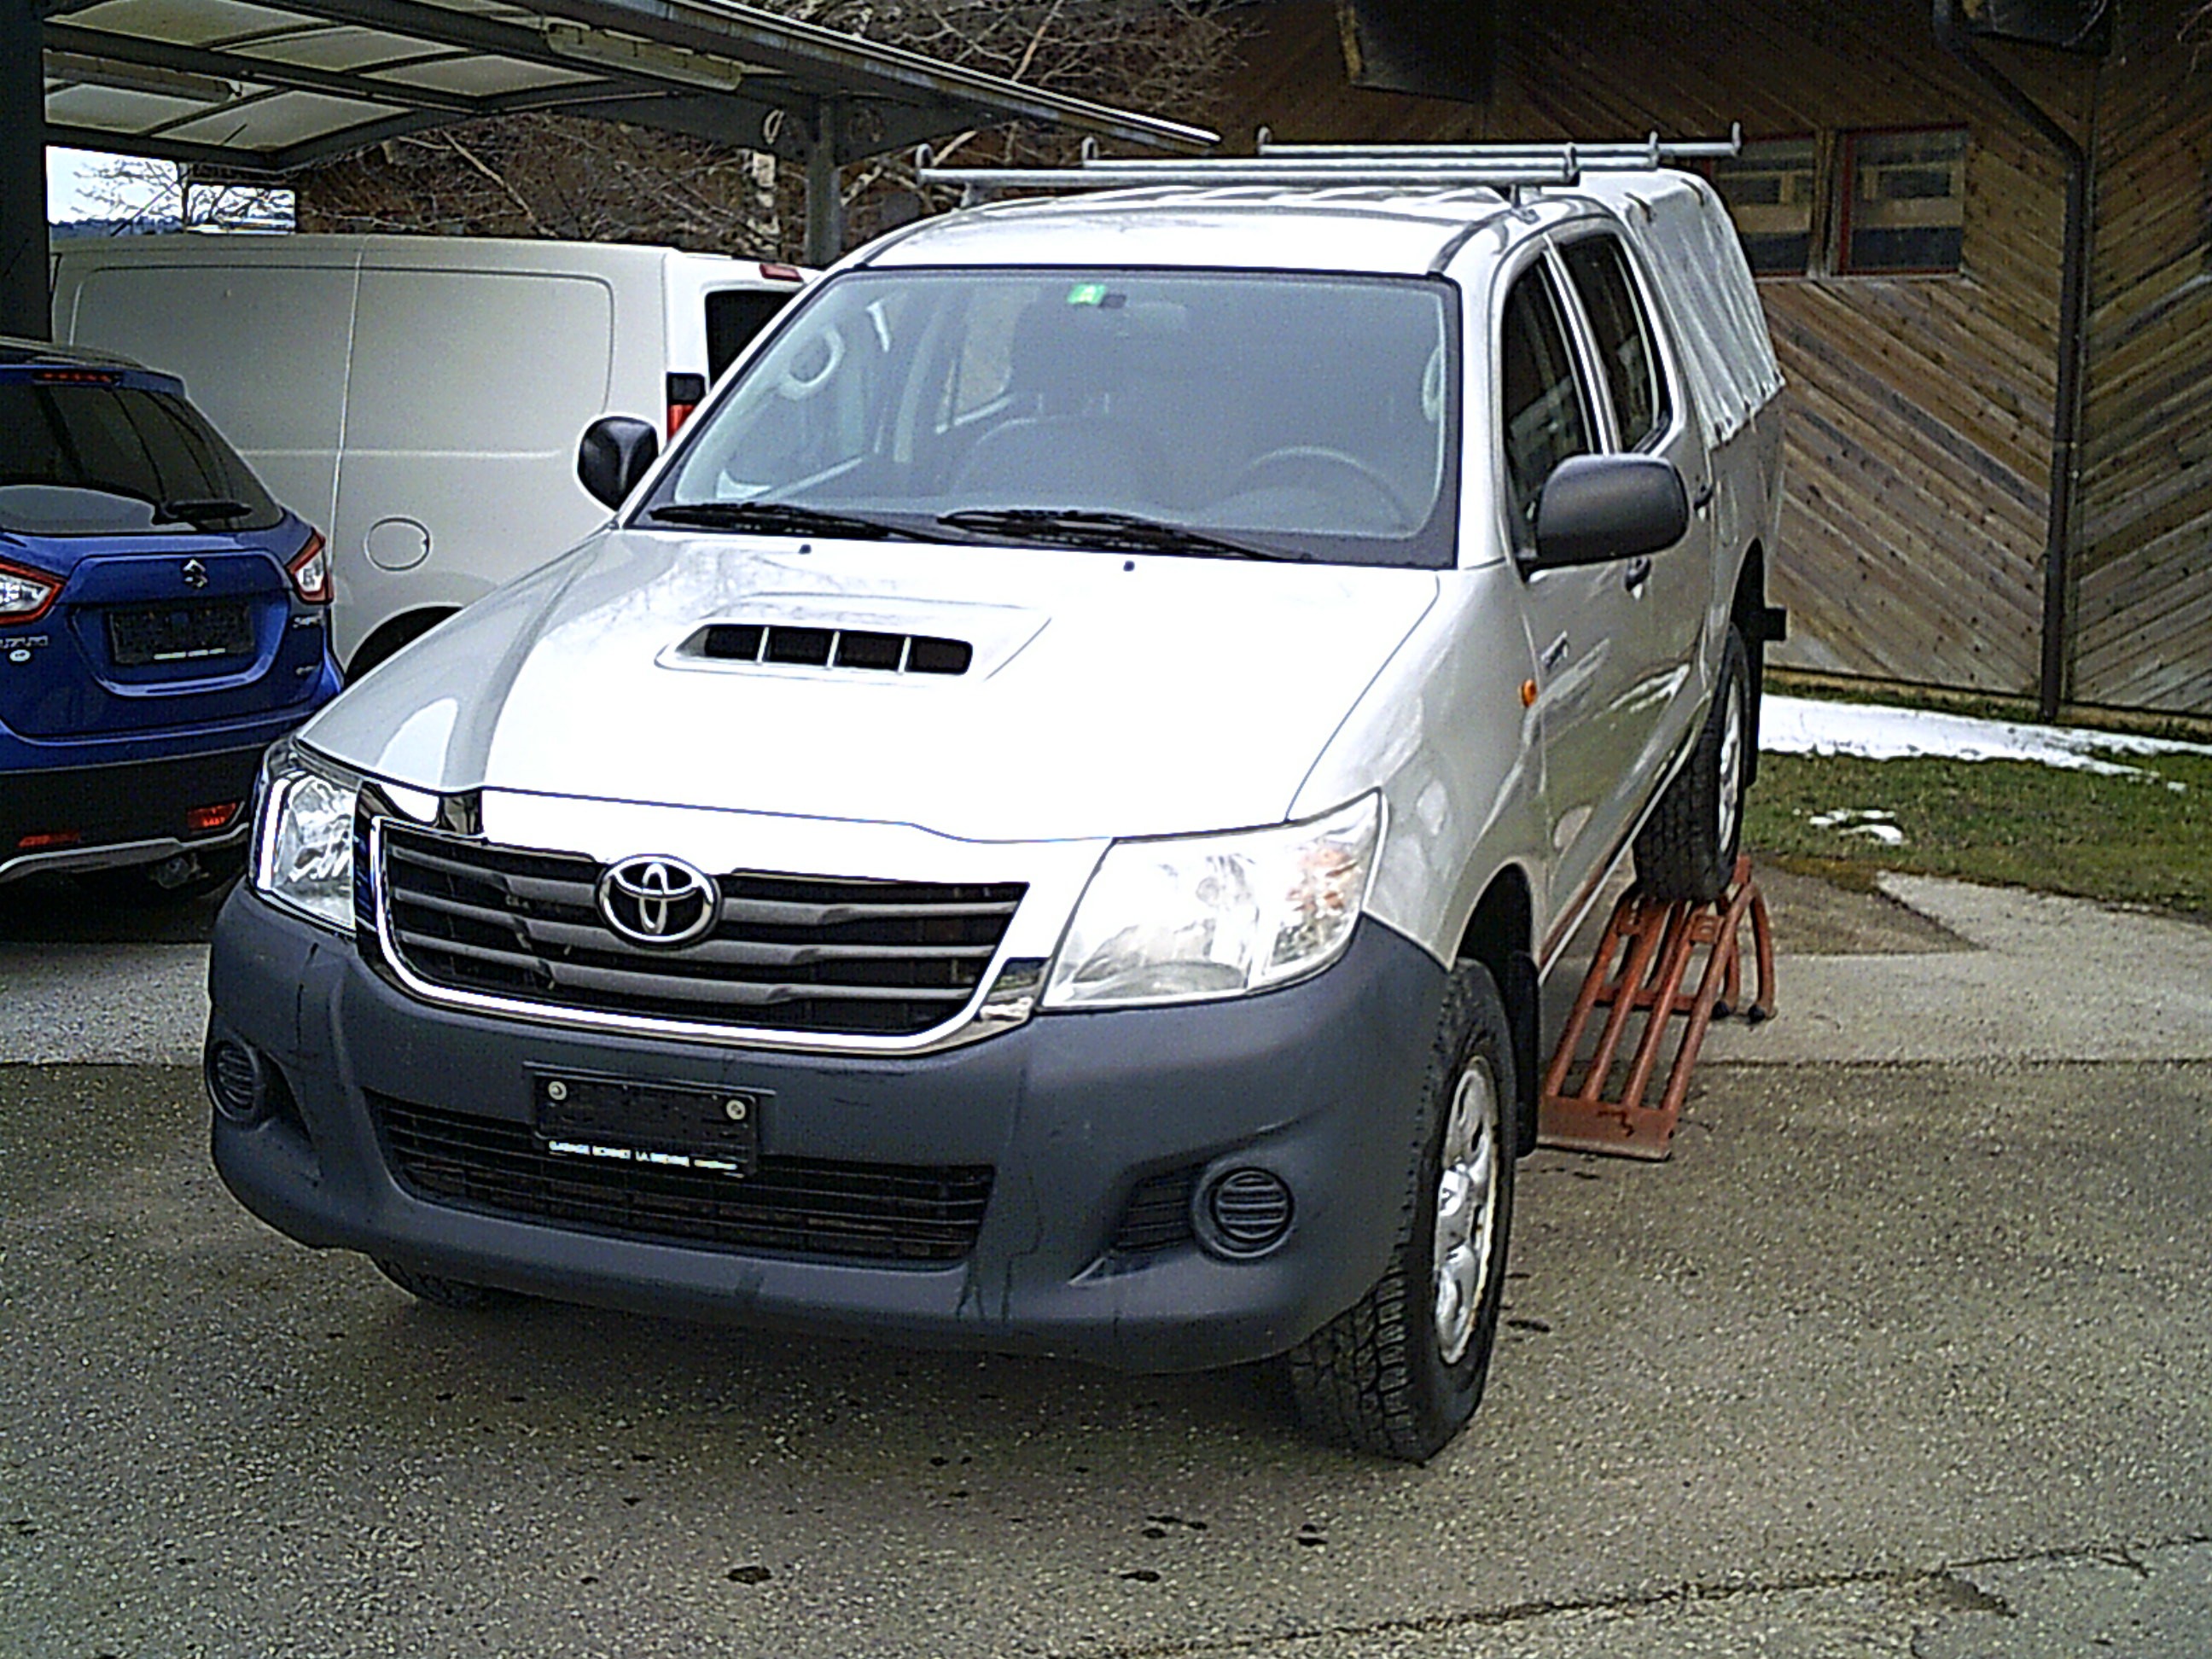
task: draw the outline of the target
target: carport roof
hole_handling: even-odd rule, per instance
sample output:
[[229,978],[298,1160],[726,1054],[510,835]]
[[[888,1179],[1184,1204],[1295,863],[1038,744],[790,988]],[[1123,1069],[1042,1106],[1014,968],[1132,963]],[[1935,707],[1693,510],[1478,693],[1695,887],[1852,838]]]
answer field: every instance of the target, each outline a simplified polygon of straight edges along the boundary
[[840,163],[972,126],[1030,119],[1126,143],[1188,150],[1215,143],[1214,133],[1007,81],[723,0],[66,0],[43,11],[45,110],[49,143],[274,173],[334,157],[392,137],[452,122],[531,109],[623,120],[801,159],[811,156],[818,134]]

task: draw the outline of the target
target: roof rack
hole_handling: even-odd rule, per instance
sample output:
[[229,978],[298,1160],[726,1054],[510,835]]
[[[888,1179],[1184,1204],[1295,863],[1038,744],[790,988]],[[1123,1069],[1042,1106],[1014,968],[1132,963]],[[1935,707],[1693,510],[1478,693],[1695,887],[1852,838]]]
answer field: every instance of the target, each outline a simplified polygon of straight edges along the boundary
[[1085,189],[1152,185],[1272,186],[1314,189],[1383,185],[1401,188],[1492,188],[1502,191],[1574,185],[1584,173],[1655,169],[1672,162],[1735,155],[1742,145],[1740,123],[1725,140],[1662,141],[1656,132],[1642,142],[1601,143],[1423,145],[1275,144],[1267,129],[1260,130],[1257,156],[1152,160],[1103,157],[1092,138],[1085,139],[1079,167],[939,167],[926,144],[916,151],[916,172],[923,183],[960,185],[967,205],[1006,189]]

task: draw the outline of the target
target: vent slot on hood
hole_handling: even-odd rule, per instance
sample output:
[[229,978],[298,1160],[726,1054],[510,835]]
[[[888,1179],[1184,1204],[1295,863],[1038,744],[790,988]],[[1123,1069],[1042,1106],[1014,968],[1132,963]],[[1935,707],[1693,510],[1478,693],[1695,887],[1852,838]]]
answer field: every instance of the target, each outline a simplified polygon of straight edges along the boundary
[[679,653],[718,661],[813,666],[884,672],[956,676],[966,673],[975,657],[973,646],[965,641],[877,631],[775,623],[719,623],[708,626],[681,647]]

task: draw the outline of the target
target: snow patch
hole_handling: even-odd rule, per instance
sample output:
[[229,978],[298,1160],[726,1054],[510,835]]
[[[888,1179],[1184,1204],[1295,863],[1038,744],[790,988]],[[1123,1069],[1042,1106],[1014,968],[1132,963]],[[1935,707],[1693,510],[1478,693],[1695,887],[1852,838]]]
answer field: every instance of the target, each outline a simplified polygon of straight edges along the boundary
[[[2153,776],[2149,770],[2106,757],[2116,754],[2142,757],[2170,753],[2212,754],[2212,745],[2078,728],[2062,728],[1884,706],[1842,703],[1769,695],[1761,701],[1760,747],[1772,752],[1851,756],[1878,760],[1923,757],[1972,760],[2012,759],[2116,775]],[[2180,791],[2186,787],[2169,779],[2167,787]]]

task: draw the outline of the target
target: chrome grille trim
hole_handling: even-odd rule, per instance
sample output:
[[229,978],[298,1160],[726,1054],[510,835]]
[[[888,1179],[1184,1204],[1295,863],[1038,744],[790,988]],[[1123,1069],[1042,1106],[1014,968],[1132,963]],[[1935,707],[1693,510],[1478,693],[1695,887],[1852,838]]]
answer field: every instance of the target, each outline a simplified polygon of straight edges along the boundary
[[[963,1045],[1007,1030],[1030,1018],[1044,965],[1041,958],[1006,956],[1004,939],[1025,884],[890,881],[741,872],[726,878],[800,885],[987,888],[991,896],[931,902],[830,903],[734,895],[725,900],[718,926],[829,927],[872,921],[995,921],[998,942],[909,945],[714,939],[664,952],[636,951],[596,926],[596,863],[582,855],[483,842],[367,810],[356,839],[367,853],[368,929],[362,939],[375,965],[407,992],[426,1002],[511,1018],[736,1047],[852,1054],[911,1054]],[[946,986],[732,980],[711,973],[716,968],[799,969],[839,964],[866,968],[871,960],[895,971],[902,963],[940,963],[968,983]],[[808,1001],[859,1008],[898,1003],[943,1011],[925,1030],[885,1031],[790,1024],[764,1012]],[[396,899],[389,868],[392,860],[500,889],[514,901],[569,908],[588,921],[550,917],[420,891]],[[427,951],[531,975],[538,982],[515,994],[448,982],[418,958]],[[475,940],[436,937],[395,913],[429,898],[421,908],[481,925]],[[652,996],[679,1010],[641,1011],[563,999],[564,993],[619,997]],[[578,933],[590,939],[599,963],[550,959],[538,948],[568,950]],[[574,878],[545,871],[566,860],[582,867]],[[510,931],[513,950],[485,936],[500,927]],[[508,867],[492,869],[470,852],[489,854]]]

